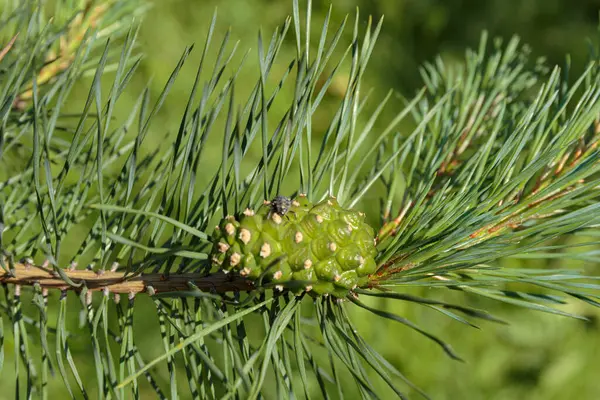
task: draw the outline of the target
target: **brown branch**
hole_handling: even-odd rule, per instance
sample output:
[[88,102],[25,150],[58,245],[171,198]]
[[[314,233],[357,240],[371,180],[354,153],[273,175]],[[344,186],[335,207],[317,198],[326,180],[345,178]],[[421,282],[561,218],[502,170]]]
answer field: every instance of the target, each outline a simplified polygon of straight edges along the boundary
[[[147,291],[157,293],[190,290],[190,281],[202,291],[219,293],[230,292],[249,291],[254,289],[252,282],[242,277],[220,271],[210,275],[206,275],[190,273],[166,275],[157,273],[151,274],[145,274],[124,278],[124,273],[108,271],[98,272],[90,270],[74,270],[64,269],[65,274],[75,283],[83,283],[88,290],[96,291],[107,290],[114,293],[121,293],[134,294]],[[76,290],[80,288],[71,286],[61,279],[56,272],[49,268],[21,263],[15,263],[12,275],[0,269],[0,283],[19,285],[30,285],[39,284],[42,288],[66,290]]]

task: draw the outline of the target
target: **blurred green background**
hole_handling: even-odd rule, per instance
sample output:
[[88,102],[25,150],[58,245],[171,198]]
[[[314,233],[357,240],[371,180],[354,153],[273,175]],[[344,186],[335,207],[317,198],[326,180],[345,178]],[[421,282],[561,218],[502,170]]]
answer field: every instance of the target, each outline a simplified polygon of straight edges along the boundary
[[[378,306],[401,314],[452,344],[467,363],[449,360],[437,346],[409,329],[350,307],[360,333],[410,379],[436,399],[600,399],[600,312],[577,303],[565,308],[589,316],[587,322],[527,311],[452,292],[438,293],[430,288],[424,295],[462,302],[485,309],[510,322],[509,326],[483,324],[481,330],[469,328],[430,309],[382,301]],[[459,60],[467,47],[476,47],[482,30],[507,39],[516,34],[532,47],[534,56],[546,56],[550,64],[562,64],[567,53],[571,54],[575,72],[583,68],[588,49],[586,39],[596,37],[600,1],[596,0],[386,0],[356,1],[342,0],[333,3],[332,32],[347,13],[354,13],[356,6],[360,6],[361,22],[365,23],[369,14],[377,18],[385,14],[383,29],[365,78],[367,85],[374,88],[373,96],[380,100],[391,87],[407,97],[422,85],[417,71],[420,64],[440,54],[445,60]],[[246,66],[235,89],[247,94],[258,78],[256,47],[257,29],[262,28],[267,37],[292,11],[291,1],[243,0],[203,1],[177,0],[155,0],[142,25],[139,43],[145,58],[139,71],[119,105],[121,115],[125,115],[149,79],[152,98],[157,98],[186,45],[196,43],[196,47],[153,125],[146,147],[155,148],[166,133],[175,133],[191,88],[208,26],[214,9],[219,8],[215,42],[219,42],[228,28],[232,28],[232,41],[240,40],[240,54],[252,47]],[[153,318],[137,318],[135,332],[147,357],[161,354],[157,322]],[[295,53],[295,40],[291,30],[272,76],[279,77]],[[322,128],[327,127],[329,106],[333,107],[345,84],[342,71],[339,81],[335,83],[324,106]],[[313,1],[313,28],[318,32],[330,3]],[[207,151],[205,170],[212,176],[220,151],[220,142],[215,140],[216,151]],[[78,360],[90,359],[89,343],[73,341],[72,350]],[[584,267],[587,273],[597,274],[597,266],[568,261],[563,266]],[[95,380],[93,365],[83,365],[83,380]],[[161,371],[161,384],[167,384],[168,376],[164,367]],[[506,260],[505,265],[524,266],[520,261]],[[12,392],[1,391],[0,398],[12,398]],[[282,93],[280,101],[291,98],[291,93]],[[52,390],[61,390],[58,376]],[[179,379],[184,386],[185,373],[182,369]],[[352,31],[349,23],[346,38],[347,44]],[[390,391],[383,391],[383,398],[392,398]],[[153,396],[147,387],[143,387],[148,397]],[[553,260],[551,266],[559,266],[561,261]],[[80,95],[86,96],[85,82]],[[75,110],[82,103],[72,102]],[[73,318],[77,319],[77,310],[73,308]],[[8,379],[7,388],[15,382]],[[213,59],[217,49],[213,44]]]

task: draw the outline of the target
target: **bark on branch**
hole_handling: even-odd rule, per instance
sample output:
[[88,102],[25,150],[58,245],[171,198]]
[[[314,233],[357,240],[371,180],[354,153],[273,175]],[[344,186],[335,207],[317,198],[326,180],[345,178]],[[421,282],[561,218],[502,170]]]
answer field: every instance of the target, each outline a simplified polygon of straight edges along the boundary
[[[207,276],[200,274],[187,273],[183,274],[175,274],[167,276],[163,274],[146,274],[124,278],[124,273],[109,271],[98,272],[90,270],[64,269],[65,274],[75,283],[83,283],[88,290],[99,291],[106,289],[113,293],[121,293],[134,294],[148,291],[150,286],[155,293],[190,290],[189,281],[203,291],[217,293],[248,291],[253,290],[252,282],[244,278],[230,274],[226,274],[221,271]],[[21,263],[15,263],[13,274],[8,273],[0,269],[0,283],[19,285],[30,285],[39,284],[42,288],[66,290],[75,290],[79,288],[71,286],[61,279],[58,273],[49,268]]]

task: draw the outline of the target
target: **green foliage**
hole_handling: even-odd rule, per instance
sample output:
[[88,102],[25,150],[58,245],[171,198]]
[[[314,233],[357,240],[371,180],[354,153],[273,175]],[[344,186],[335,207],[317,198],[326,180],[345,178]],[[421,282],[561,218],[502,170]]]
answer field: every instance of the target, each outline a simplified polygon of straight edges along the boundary
[[[291,16],[268,37],[260,31],[255,55],[238,55],[228,33],[215,44],[216,14],[207,31],[196,74],[174,135],[157,144],[147,143],[153,124],[192,50],[186,47],[157,100],[145,88],[131,109],[118,109],[141,60],[134,55],[137,31],[129,18],[143,9],[132,1],[59,3],[50,11],[32,1],[6,9],[3,18],[0,98],[2,125],[0,148],[1,259],[6,300],[0,306],[0,368],[3,364],[6,333],[10,330],[16,394],[46,398],[57,379],[71,397],[136,398],[153,393],[160,398],[355,397],[374,398],[424,393],[357,331],[351,314],[359,310],[410,328],[459,361],[459,354],[438,335],[376,302],[383,299],[421,305],[474,328],[476,320],[504,323],[490,313],[460,301],[474,298],[488,308],[493,300],[549,313],[584,318],[563,308],[567,296],[592,306],[600,305],[598,279],[570,269],[510,268],[501,263],[508,258],[576,258],[597,262],[596,251],[578,251],[582,245],[596,245],[599,211],[600,69],[596,51],[584,72],[572,79],[569,68],[550,68],[541,60],[531,63],[529,52],[517,39],[489,44],[485,33],[477,50],[467,52],[463,63],[448,65],[440,57],[420,70],[425,86],[399,108],[392,104],[392,92],[373,105],[373,94],[363,91],[364,74],[383,24],[359,15],[335,25],[330,10],[315,37],[310,1],[304,16],[295,0]],[[212,227],[230,214],[257,208],[265,199],[305,192],[310,203],[335,196],[341,207],[369,211],[369,222],[377,225],[375,272],[343,299],[273,291],[270,285],[242,286],[245,277],[233,270],[227,279],[217,272],[210,256]],[[94,75],[87,96],[74,115],[67,111],[71,88],[87,73]],[[258,56],[258,70],[247,94],[238,89],[246,60]],[[138,315],[156,316],[152,346],[134,323]],[[461,293],[452,302],[414,293],[418,287]],[[328,98],[342,70],[348,73],[339,102]],[[84,340],[88,347],[87,359],[75,357],[72,348]],[[294,40],[295,54],[290,61],[283,50],[285,40]],[[208,169],[212,153],[219,142],[218,168]],[[369,192],[380,198],[381,211],[365,200]],[[79,308],[81,333],[70,313]],[[328,117],[318,113],[324,107],[335,108]],[[564,240],[577,233],[583,242]]]

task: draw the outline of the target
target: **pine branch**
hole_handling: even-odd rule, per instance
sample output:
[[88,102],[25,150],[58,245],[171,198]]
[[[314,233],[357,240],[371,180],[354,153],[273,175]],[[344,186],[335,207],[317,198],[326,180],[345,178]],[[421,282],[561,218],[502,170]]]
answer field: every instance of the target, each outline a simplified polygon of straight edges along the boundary
[[[77,269],[65,270],[64,274],[69,280],[64,279],[47,265],[36,266],[26,262],[24,263],[14,263],[8,271],[0,274],[0,283],[24,286],[38,286],[43,289],[73,290],[80,291],[84,287],[90,291],[100,291],[123,294],[151,293],[151,295],[175,292],[186,292],[200,291],[212,293],[239,292],[245,292],[255,290],[252,282],[242,277],[229,275],[221,271],[208,275],[188,273],[166,276],[162,274],[145,274],[129,277],[124,272],[106,271],[78,270]],[[74,282],[74,286],[69,286],[68,281]],[[181,293],[181,296],[191,294]]]
[[[143,397],[142,375],[159,398],[178,398],[184,380],[192,398],[265,397],[270,390],[276,398],[312,397],[311,385],[324,397],[358,393],[365,398],[380,398],[374,382],[381,382],[397,396],[406,398],[403,387],[427,397],[358,334],[347,310],[359,308],[378,317],[398,322],[439,345],[452,359],[461,359],[447,342],[406,318],[367,303],[369,297],[419,304],[474,328],[473,319],[503,323],[485,311],[459,304],[402,293],[408,286],[455,290],[547,313],[582,318],[558,308],[569,297],[600,307],[597,279],[570,271],[499,268],[493,263],[506,257],[567,257],[563,252],[579,246],[555,241],[573,234],[587,235],[586,244],[596,243],[599,214],[600,69],[596,55],[575,82],[559,69],[529,61],[529,51],[515,39],[489,48],[485,34],[477,51],[468,51],[463,64],[448,68],[441,60],[423,67],[424,88],[398,108],[389,93],[379,104],[363,91],[362,80],[383,22],[368,20],[363,34],[357,12],[348,45],[339,50],[345,38],[346,18],[331,35],[329,10],[315,50],[311,47],[311,4],[303,21],[297,0],[291,14],[268,40],[259,31],[256,80],[247,97],[241,100],[238,85],[247,54],[239,57],[228,32],[215,48],[216,14],[208,30],[197,73],[174,138],[162,138],[157,148],[147,153],[145,143],[156,117],[193,48],[185,49],[157,100],[145,89],[123,121],[113,117],[118,103],[140,62],[133,55],[137,35],[127,17],[138,12],[134,2],[117,1],[102,5],[87,1],[82,11],[57,7],[57,27],[42,28],[42,11],[34,1],[14,11],[16,32],[31,22],[27,35],[11,31],[1,50],[2,137],[0,197],[0,262],[7,301],[0,309],[13,325],[15,376],[27,378],[16,383],[16,392],[48,394],[49,373],[56,367],[70,396],[108,398]],[[69,347],[77,338],[66,330],[71,317],[67,311],[75,294],[79,297],[82,325],[91,344],[95,381],[83,374],[80,360]],[[139,343],[137,298],[148,294],[158,321],[161,352],[148,360]],[[94,76],[79,115],[66,120],[64,108],[73,84],[90,71]],[[348,69],[347,85],[329,119],[317,114],[339,70]],[[296,56],[282,61],[282,49],[289,31],[296,36]],[[212,140],[216,134],[221,141],[219,164],[209,169]],[[42,373],[38,376],[35,362],[32,329],[39,332]],[[299,269],[292,271],[293,250],[310,240]],[[36,318],[24,315],[22,296],[34,295]],[[161,362],[167,366],[168,391],[153,367]],[[379,195],[381,211],[367,202],[366,193]],[[98,41],[111,30],[123,43]],[[380,121],[389,107],[395,107],[391,122]],[[58,302],[51,301],[49,288],[62,290]],[[312,127],[316,119],[327,126],[321,134]],[[597,260],[595,252],[580,252],[582,259]],[[216,53],[212,69],[208,64],[209,53]],[[94,33],[86,29],[97,23],[103,25]],[[48,316],[56,315],[56,325],[48,325]],[[104,293],[99,302],[92,297],[96,291]],[[112,79],[107,93],[101,82]],[[260,236],[257,249],[248,244]]]

